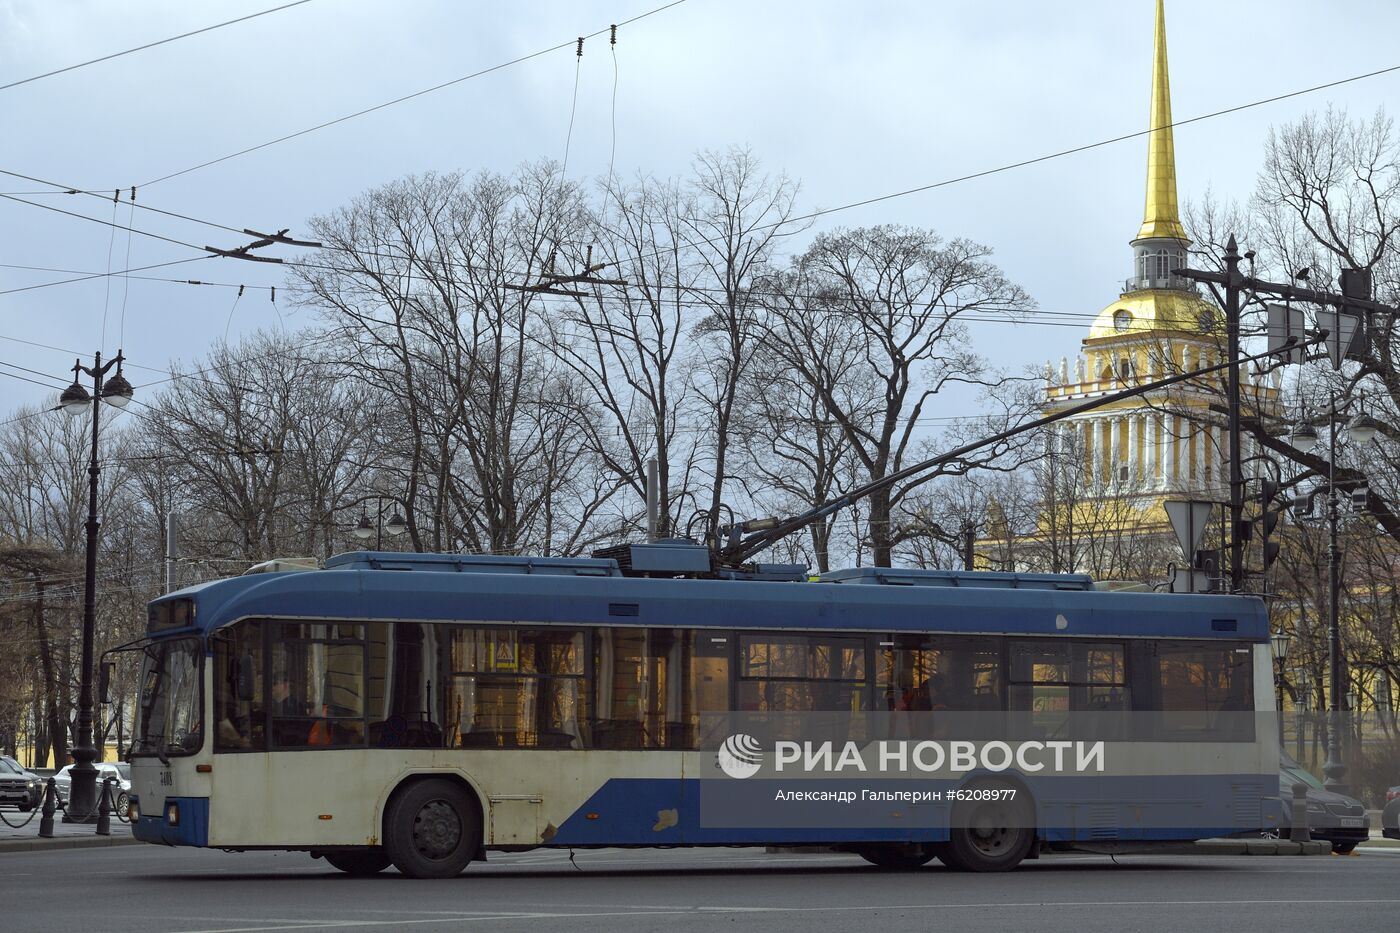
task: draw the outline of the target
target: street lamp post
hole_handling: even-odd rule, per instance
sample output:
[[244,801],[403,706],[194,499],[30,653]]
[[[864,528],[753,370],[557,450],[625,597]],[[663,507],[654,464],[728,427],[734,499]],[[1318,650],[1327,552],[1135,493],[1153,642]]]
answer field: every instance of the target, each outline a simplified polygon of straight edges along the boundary
[[[1328,600],[1328,660],[1327,759],[1323,767],[1326,789],[1343,794],[1349,789],[1343,780],[1348,769],[1342,759],[1341,741],[1344,677],[1340,630],[1339,602],[1341,593],[1341,552],[1339,540],[1339,500],[1336,481],[1337,443],[1344,430],[1357,443],[1364,444],[1373,439],[1377,431],[1375,420],[1361,413],[1343,428],[1339,427],[1337,400],[1334,393],[1329,402],[1326,499],[1325,503],[1328,538],[1329,595]],[[1319,438],[1316,430],[1307,425],[1300,425],[1292,433],[1290,440],[1295,447],[1306,453],[1315,446]]]
[[1283,714],[1283,666],[1291,639],[1291,635],[1286,631],[1279,629],[1271,634],[1270,638],[1275,665],[1275,674],[1276,702],[1279,716],[1278,725],[1278,732],[1281,747],[1284,739]]
[[1301,762],[1305,757],[1305,737],[1307,722],[1307,714],[1311,703],[1310,684],[1307,669],[1299,667],[1297,674],[1297,700],[1295,704],[1295,726],[1296,730],[1295,743],[1296,752],[1294,757]]
[[[100,469],[98,457],[100,402],[105,401],[117,408],[124,408],[133,396],[133,388],[122,374],[121,366],[124,358],[119,349],[117,356],[103,364],[100,351],[95,354],[93,367],[87,367],[75,360],[73,383],[60,395],[60,406],[71,415],[77,415],[91,406],[91,447],[89,468],[89,499],[86,525],[85,578],[79,683],[79,708],[77,744],[70,752],[74,760],[68,801],[64,817],[65,822],[94,822],[97,816],[96,751],[93,732],[94,704],[92,681],[95,633],[95,589],[99,523],[97,505]],[[93,389],[91,394],[78,382],[80,373],[91,377]],[[117,372],[109,379],[102,378],[115,366]]]
[[[1283,679],[1283,666],[1292,637],[1289,633],[1280,629],[1271,634],[1270,639],[1274,659],[1276,663],[1275,674],[1275,685],[1281,687]],[[1280,691],[1278,699],[1281,710],[1282,696]]]
[[372,535],[376,540],[376,550],[382,550],[383,533],[387,531],[391,536],[397,536],[407,530],[407,524],[395,504],[394,511],[387,524],[383,521],[384,501],[396,501],[391,498],[380,496],[370,496],[361,501],[375,500],[377,504],[377,514],[375,522],[372,526],[367,513],[362,506],[362,513],[352,533],[361,540],[368,540]]

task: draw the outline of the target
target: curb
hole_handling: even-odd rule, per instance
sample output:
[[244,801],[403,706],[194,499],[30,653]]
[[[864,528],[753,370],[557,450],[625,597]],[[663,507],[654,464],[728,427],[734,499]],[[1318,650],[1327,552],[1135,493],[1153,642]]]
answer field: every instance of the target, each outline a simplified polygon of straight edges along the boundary
[[0,856],[7,853],[99,847],[124,846],[142,844],[142,841],[128,835],[98,836],[94,834],[90,836],[65,836],[49,838],[34,837],[25,839],[0,839]]
[[1197,841],[1193,847],[1196,854],[1272,856],[1314,856],[1330,854],[1332,850],[1331,843],[1324,840],[1317,840],[1301,843],[1284,840],[1256,839],[1209,839]]

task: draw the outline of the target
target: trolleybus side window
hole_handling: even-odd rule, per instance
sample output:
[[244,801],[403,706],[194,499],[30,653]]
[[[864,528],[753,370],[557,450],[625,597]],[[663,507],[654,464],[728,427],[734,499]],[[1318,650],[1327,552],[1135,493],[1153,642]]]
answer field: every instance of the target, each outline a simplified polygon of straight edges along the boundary
[[769,712],[850,711],[866,709],[866,639],[861,637],[790,633],[739,634],[740,668],[736,688],[736,709]]
[[876,657],[876,708],[891,710],[926,711],[938,710],[969,711],[998,711],[1002,709],[1002,665],[999,639],[993,638],[897,634],[882,638]]
[[587,697],[584,687],[584,632],[577,630],[546,628],[537,629],[454,627],[447,630],[444,677],[448,744],[455,747],[514,748],[586,748]]
[[1067,734],[1071,713],[1123,711],[1130,708],[1124,647],[1121,643],[1077,641],[1038,641],[1021,639],[1010,642],[1010,705],[1013,711],[1029,714],[1029,719],[1022,718],[1021,724],[1035,734],[1061,738]]
[[273,748],[364,746],[365,742],[365,667],[366,647],[364,625],[351,623],[319,624],[270,622],[267,704]]
[[608,627],[595,630],[594,694],[595,710],[591,747],[603,749],[683,749],[700,747],[703,714],[726,712],[729,708],[729,654],[731,638],[728,632],[657,628]]
[[683,685],[688,746],[692,748],[712,747],[722,741],[725,716],[705,716],[731,710],[731,647],[735,641],[731,633],[708,630],[694,630],[687,633],[688,653],[686,679]]
[[1227,741],[1251,741],[1254,727],[1253,667],[1251,649],[1244,643],[1171,642],[1163,640],[1151,645],[1148,660],[1155,665],[1154,678],[1164,737]]
[[439,641],[448,630],[445,626],[419,623],[370,623],[367,672],[368,740],[370,746],[381,748],[439,748],[445,743],[436,691],[440,692],[439,679],[436,675]]
[[214,693],[215,751],[265,751],[267,747],[263,673],[265,669],[263,650],[263,628],[258,622],[245,621],[214,635]]

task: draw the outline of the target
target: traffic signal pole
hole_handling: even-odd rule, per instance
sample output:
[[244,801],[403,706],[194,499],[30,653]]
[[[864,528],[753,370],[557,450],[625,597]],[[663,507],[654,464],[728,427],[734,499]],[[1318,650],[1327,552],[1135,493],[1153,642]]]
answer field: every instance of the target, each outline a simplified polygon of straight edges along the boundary
[[[1243,590],[1244,548],[1247,540],[1242,528],[1244,493],[1241,450],[1241,410],[1239,369],[1240,293],[1246,289],[1253,294],[1337,307],[1337,329],[1344,333],[1339,323],[1343,314],[1364,316],[1373,312],[1400,313],[1395,307],[1374,301],[1370,293],[1370,275],[1363,270],[1342,270],[1343,293],[1326,292],[1283,283],[1270,282],[1239,273],[1240,256],[1235,237],[1230,235],[1223,257],[1225,268],[1223,272],[1208,272],[1186,268],[1173,270],[1172,274],[1193,281],[1224,288],[1223,303],[1226,318],[1228,369],[1226,400],[1228,417],[1230,538],[1228,543],[1230,592]],[[1332,356],[1338,368],[1348,348],[1342,345]],[[1338,341],[1341,334],[1331,334],[1324,330],[1320,338]]]
[[1227,358],[1230,362],[1227,372],[1228,446],[1229,468],[1229,516],[1230,520],[1229,569],[1230,592],[1240,592],[1243,586],[1244,549],[1245,542],[1241,527],[1243,516],[1244,486],[1242,463],[1239,347],[1240,319],[1240,288],[1242,277],[1239,272],[1240,257],[1235,238],[1230,235],[1224,256],[1226,267],[1226,294],[1225,309],[1227,340]]

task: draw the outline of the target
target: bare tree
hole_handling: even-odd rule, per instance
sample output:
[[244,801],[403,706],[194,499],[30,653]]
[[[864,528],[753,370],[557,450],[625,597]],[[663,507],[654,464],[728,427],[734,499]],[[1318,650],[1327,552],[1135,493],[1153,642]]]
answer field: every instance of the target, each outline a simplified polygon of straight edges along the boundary
[[[757,353],[740,393],[740,409],[735,432],[747,459],[742,485],[759,512],[779,515],[806,512],[858,485],[859,467],[846,435],[823,401],[824,394],[837,391],[836,385],[815,386],[772,354]],[[841,318],[829,316],[816,319],[809,337],[815,347],[824,344],[823,356],[835,365],[812,369],[815,377],[833,382],[842,377],[840,354],[850,348],[839,326]],[[833,536],[844,516],[836,512],[808,525],[809,563],[822,573],[832,569]],[[873,399],[878,391],[872,380],[858,388],[850,378],[843,390],[852,396],[862,394]]]
[[[291,337],[259,334],[234,347],[219,345],[188,373],[176,364],[176,380],[146,404],[138,448],[141,456],[161,462],[163,472],[153,472],[149,480],[153,511],[175,506],[186,513],[183,530],[193,556],[212,560],[231,559],[246,564],[291,553],[322,553],[334,530],[334,517],[364,474],[371,423],[366,417],[367,402],[358,386],[328,376],[325,361],[308,354]],[[163,500],[167,475],[178,483],[178,500],[166,506]]]
[[698,275],[692,279],[688,290],[701,316],[691,330],[696,342],[696,395],[702,413],[695,423],[711,441],[706,464],[709,480],[706,531],[711,537],[717,533],[731,468],[731,448],[743,382],[750,377],[758,358],[760,309],[748,292],[766,275],[780,240],[806,227],[789,224],[798,186],[785,176],[760,175],[758,162],[748,150],[731,149],[723,153],[704,152],[697,157],[687,188],[685,223],[690,235],[689,246]]
[[[938,395],[956,384],[986,389],[1007,383],[974,352],[961,318],[980,309],[1020,312],[1032,306],[1029,297],[989,261],[990,249],[959,239],[946,242],[931,231],[884,226],[821,235],[784,276],[775,279],[774,296],[769,299],[765,345],[820,390],[823,404],[842,429],[869,479],[876,480],[900,469],[918,446],[920,417]],[[914,485],[881,488],[869,497],[867,518],[873,562],[881,567],[891,564],[891,510]],[[840,315],[851,342],[851,368],[838,373],[809,337],[813,315]],[[940,473],[960,472],[993,462],[1005,450],[993,448],[964,462],[948,465],[914,481],[919,484]],[[851,377],[876,380],[881,390],[874,404],[864,395],[852,397],[844,389]]]
[[611,178],[603,182],[589,238],[597,244],[594,255],[617,273],[621,286],[595,286],[561,311],[553,323],[553,351],[567,365],[601,417],[587,423],[593,454],[631,495],[638,507],[618,515],[619,534],[636,527],[644,500],[647,462],[653,456],[658,462],[661,532],[664,537],[679,525],[682,509],[693,500],[690,488],[700,440],[685,422],[694,390],[691,378],[693,363],[685,341],[689,289],[699,277],[688,242],[686,199],[678,183],[644,178],[628,185]]
[[591,410],[567,389],[553,353],[547,298],[532,287],[577,240],[584,213],[576,189],[561,182],[553,165],[525,166],[511,178],[483,173],[467,181],[458,175],[413,177],[366,193],[349,207],[311,222],[317,237],[329,246],[326,263],[295,268],[298,300],[321,310],[341,346],[345,368],[383,400],[383,458],[376,481],[403,503],[414,548],[510,552],[559,546],[540,537],[544,527],[564,541],[577,541],[612,488],[586,482],[568,488],[569,496],[591,488],[596,496],[568,521],[552,496],[565,490],[546,473],[549,464],[576,462],[574,450],[591,428]]

